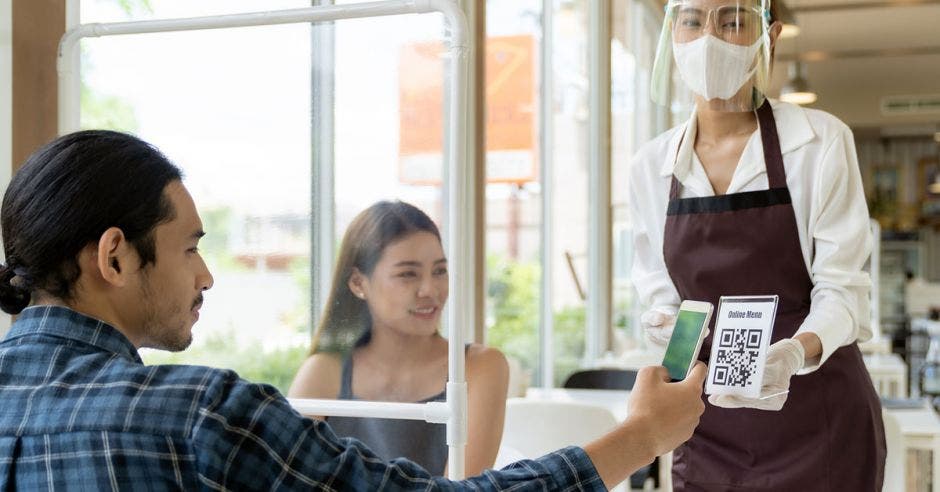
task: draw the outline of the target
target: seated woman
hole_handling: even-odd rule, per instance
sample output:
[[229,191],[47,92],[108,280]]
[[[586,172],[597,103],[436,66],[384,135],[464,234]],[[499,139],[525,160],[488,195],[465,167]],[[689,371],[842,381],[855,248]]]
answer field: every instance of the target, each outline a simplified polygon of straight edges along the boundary
[[[441,314],[448,295],[448,269],[438,228],[427,215],[410,203],[385,201],[374,204],[354,218],[343,239],[327,306],[314,337],[310,355],[302,365],[288,392],[294,398],[329,398],[400,402],[443,401],[448,373],[448,343],[439,332]],[[468,477],[493,466],[501,439],[508,382],[508,365],[500,351],[477,344],[466,344],[466,376],[469,396],[468,435],[465,466]],[[447,452],[445,426],[420,421],[340,417],[328,418],[336,435],[359,438],[385,460],[403,456],[424,466],[430,473],[446,474]]]

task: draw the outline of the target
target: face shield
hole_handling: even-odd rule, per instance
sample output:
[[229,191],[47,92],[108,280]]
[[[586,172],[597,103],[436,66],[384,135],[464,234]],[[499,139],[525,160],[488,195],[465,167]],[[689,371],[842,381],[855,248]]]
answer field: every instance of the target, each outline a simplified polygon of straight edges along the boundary
[[763,103],[769,82],[770,63],[769,0],[669,0],[653,68],[652,97],[656,103],[666,106],[670,103],[670,73],[675,59],[677,71],[684,82],[696,95],[705,99],[711,109],[722,111],[753,111]]

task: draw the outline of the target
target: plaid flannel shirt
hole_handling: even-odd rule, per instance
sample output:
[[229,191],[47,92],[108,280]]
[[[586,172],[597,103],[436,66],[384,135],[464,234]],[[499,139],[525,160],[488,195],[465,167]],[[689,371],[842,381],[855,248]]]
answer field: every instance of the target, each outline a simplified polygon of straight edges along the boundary
[[273,386],[245,382],[232,371],[196,366],[168,365],[144,366],[134,346],[116,328],[63,307],[42,306],[25,309],[0,345],[0,490],[307,490],[604,490],[602,482],[583,449],[570,447],[536,460],[524,460],[499,471],[486,471],[482,476],[458,482],[432,476],[415,464],[402,458],[384,463],[358,440],[336,437],[326,423],[301,417]]

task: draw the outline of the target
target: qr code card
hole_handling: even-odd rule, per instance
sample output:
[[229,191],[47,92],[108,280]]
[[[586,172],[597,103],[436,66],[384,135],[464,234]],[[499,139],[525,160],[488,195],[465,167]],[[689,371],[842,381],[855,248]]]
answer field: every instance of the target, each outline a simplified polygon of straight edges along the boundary
[[778,296],[725,296],[720,299],[711,348],[708,373],[705,390],[706,394],[732,394],[752,398],[759,397],[770,337],[772,333]]

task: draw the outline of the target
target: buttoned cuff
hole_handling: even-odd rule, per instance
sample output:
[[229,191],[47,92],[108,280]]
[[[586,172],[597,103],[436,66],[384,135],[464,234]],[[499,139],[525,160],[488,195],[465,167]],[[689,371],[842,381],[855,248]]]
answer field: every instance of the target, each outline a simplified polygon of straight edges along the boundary
[[816,359],[805,361],[803,367],[798,371],[797,375],[809,374],[815,371],[838,349],[854,340],[849,340],[852,332],[851,328],[853,321],[850,317],[841,315],[825,310],[812,310],[794,336],[804,333],[811,333],[816,335],[821,342],[822,352]]

